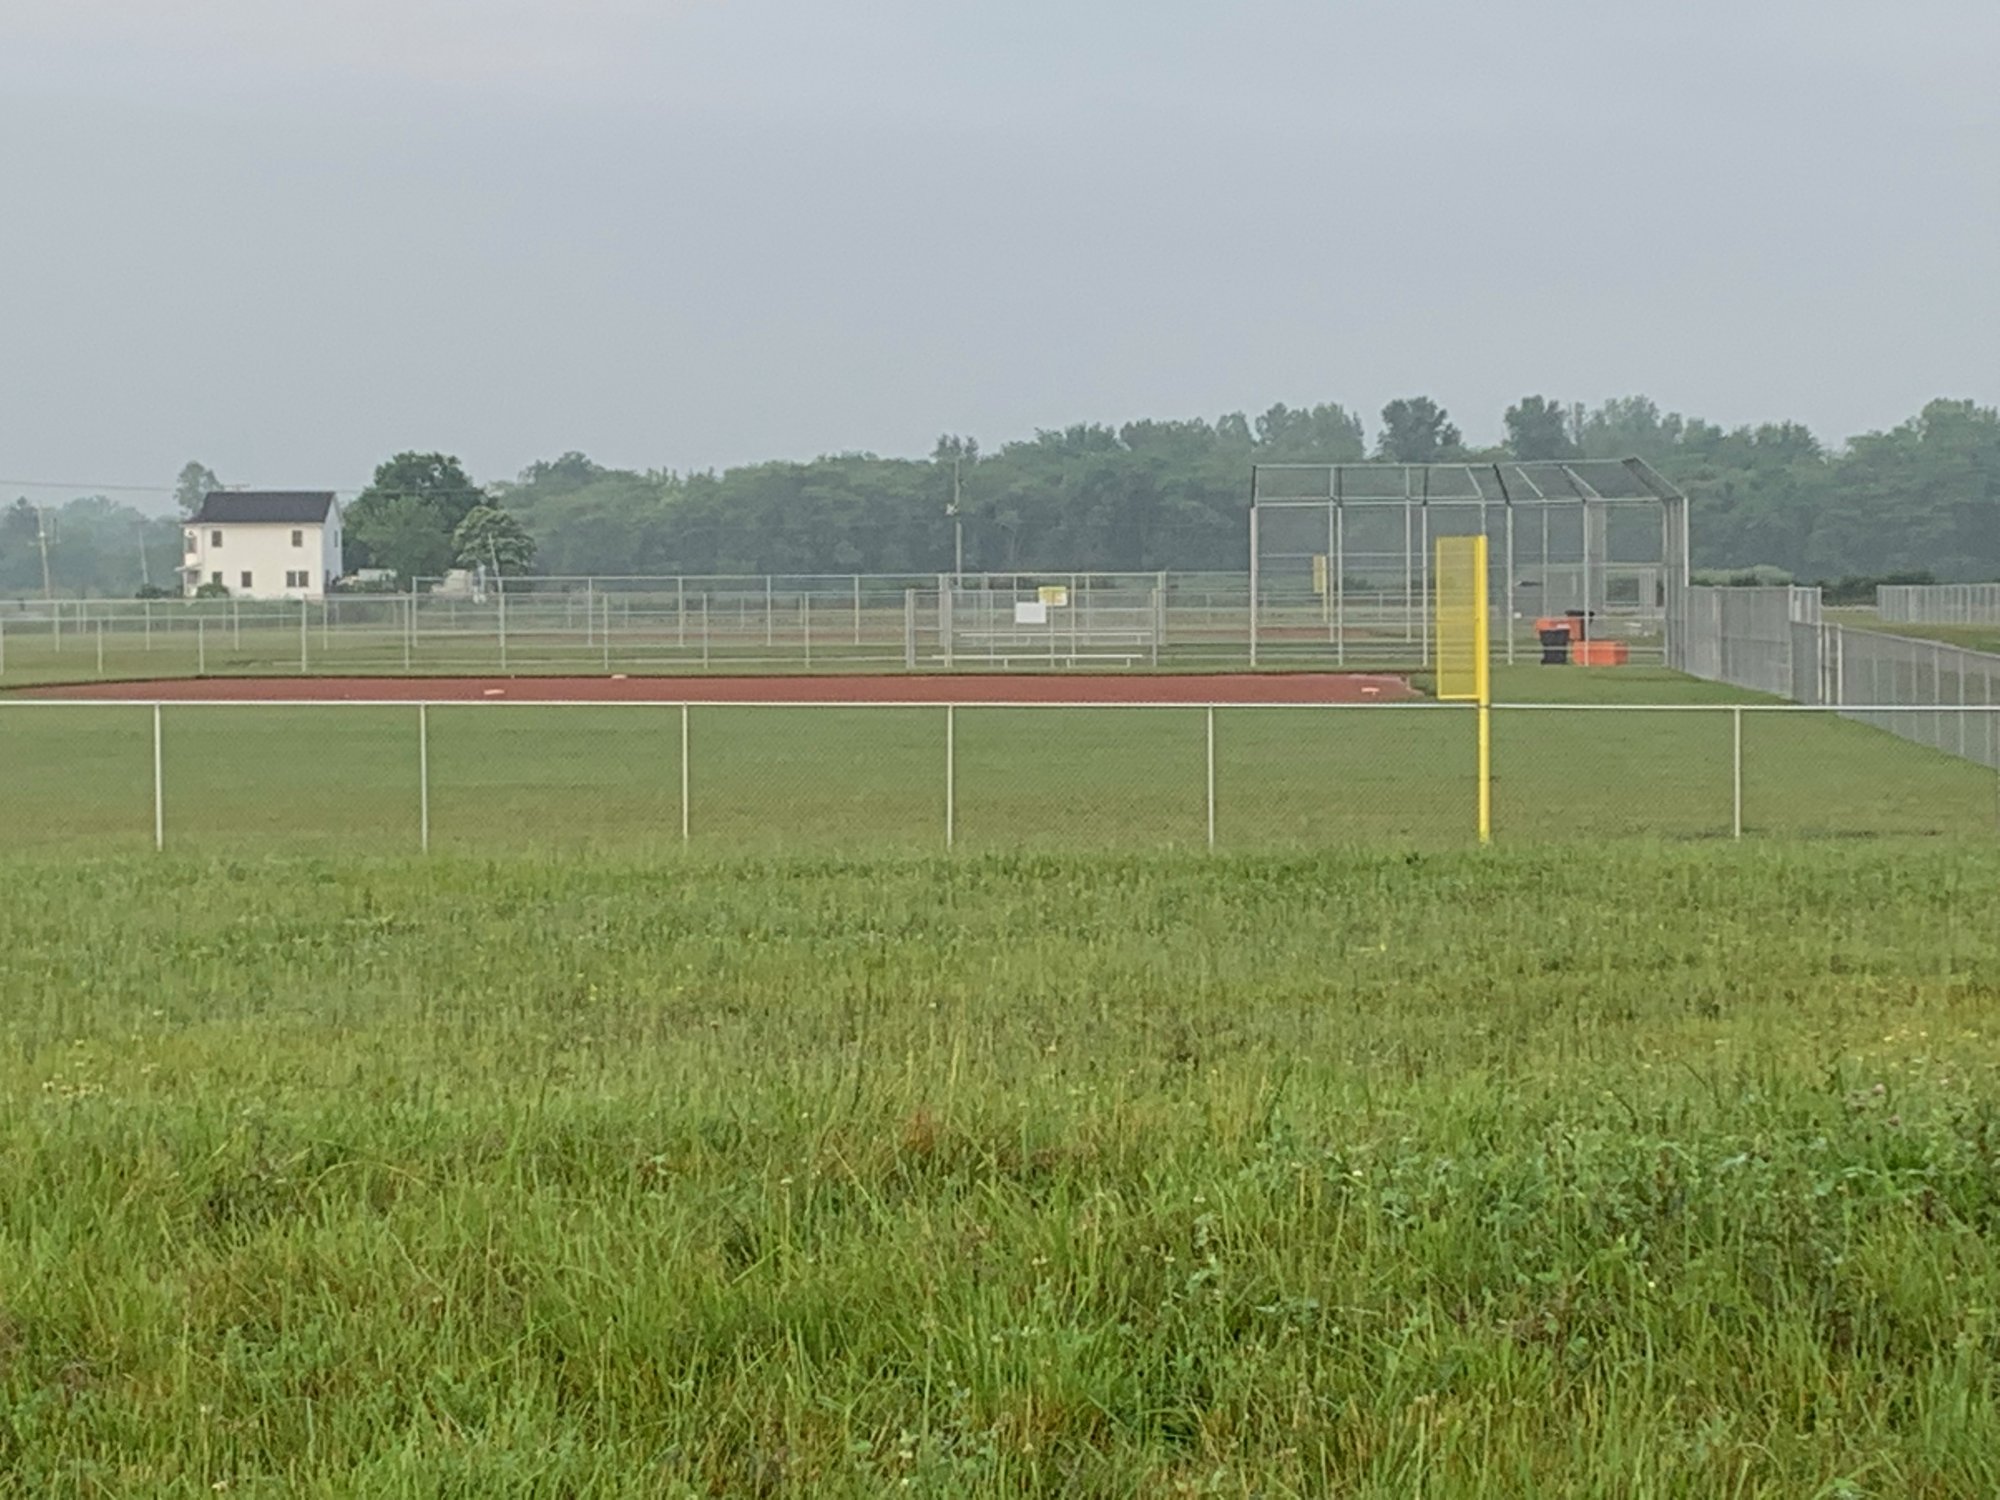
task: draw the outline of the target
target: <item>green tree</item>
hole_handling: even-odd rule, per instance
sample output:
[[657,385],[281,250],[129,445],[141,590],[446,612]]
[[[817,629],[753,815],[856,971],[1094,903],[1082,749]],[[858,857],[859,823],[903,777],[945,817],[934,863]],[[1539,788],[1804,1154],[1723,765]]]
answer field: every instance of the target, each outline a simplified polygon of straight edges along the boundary
[[198,510],[207,494],[221,488],[221,483],[215,473],[204,464],[191,460],[180,469],[175,486],[175,500],[181,517],[191,516]]
[[503,574],[520,575],[530,570],[535,554],[535,544],[518,519],[498,506],[489,503],[474,507],[460,522],[453,533],[452,542],[457,565],[464,568],[489,567]]
[[1461,432],[1449,419],[1448,413],[1428,396],[1393,399],[1381,412],[1383,427],[1378,439],[1378,454],[1386,460],[1403,463],[1426,463],[1448,460],[1460,455],[1463,445]]
[[469,512],[489,499],[485,491],[467,476],[457,458],[437,453],[404,452],[380,464],[369,487],[346,509],[343,527],[350,566],[392,569],[406,585],[417,578],[438,576],[452,566],[455,555],[453,534]]
[[1579,455],[1578,444],[1572,439],[1568,414],[1562,406],[1541,395],[1532,395],[1509,407],[1504,414],[1508,450],[1514,458],[1525,461],[1569,459]]

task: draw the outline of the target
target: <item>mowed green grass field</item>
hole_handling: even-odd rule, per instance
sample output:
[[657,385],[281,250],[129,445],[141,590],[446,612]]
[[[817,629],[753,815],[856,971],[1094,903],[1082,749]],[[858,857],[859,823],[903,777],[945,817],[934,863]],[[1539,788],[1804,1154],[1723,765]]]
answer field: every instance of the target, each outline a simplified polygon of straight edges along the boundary
[[0,857],[0,1467],[9,1494],[114,1496],[1657,1495],[1954,1497],[2000,1493],[2000,1087],[1998,851],[1961,843],[1887,840],[1247,855],[1105,853],[658,859],[636,854],[320,858],[272,852]]
[[[1497,674],[1501,699],[1559,706],[1495,710],[1495,836],[1529,842],[1728,837],[1733,821],[1732,716],[1721,708],[1746,696],[1651,669],[1594,672],[1514,668]],[[231,706],[167,705],[162,722],[165,837],[173,849],[221,855],[297,851],[378,853],[412,849],[420,839],[418,713],[414,706]],[[838,853],[941,848],[945,835],[946,716],[944,708],[729,706],[690,710],[687,767],[689,843],[699,848]],[[431,838],[434,849],[671,849],[681,844],[681,718],[674,705],[561,706],[464,703],[428,709]],[[1475,831],[1475,721],[1462,706],[1221,708],[1216,718],[1216,843],[1239,850],[1469,843]],[[953,725],[954,839],[963,848],[1167,849],[1207,845],[1207,714],[1201,707],[1009,707],[959,706]],[[2000,779],[1978,766],[1833,717],[1754,708],[1743,715],[1744,830],[1755,837],[1919,836],[1986,841],[2000,834]],[[14,791],[0,820],[0,847],[111,851],[150,847],[153,836],[152,708],[0,702],[0,743]]]

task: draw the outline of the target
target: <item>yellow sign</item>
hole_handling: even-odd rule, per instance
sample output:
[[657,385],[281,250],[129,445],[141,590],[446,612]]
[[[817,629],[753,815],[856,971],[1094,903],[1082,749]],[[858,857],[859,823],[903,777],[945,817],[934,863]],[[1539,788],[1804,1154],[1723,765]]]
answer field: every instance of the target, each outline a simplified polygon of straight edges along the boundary
[[1313,577],[1313,590],[1316,595],[1324,596],[1328,593],[1329,581],[1329,560],[1326,554],[1317,554],[1312,557]]
[[1038,590],[1039,601],[1042,605],[1053,608],[1062,608],[1068,606],[1068,589],[1064,586],[1041,586]]

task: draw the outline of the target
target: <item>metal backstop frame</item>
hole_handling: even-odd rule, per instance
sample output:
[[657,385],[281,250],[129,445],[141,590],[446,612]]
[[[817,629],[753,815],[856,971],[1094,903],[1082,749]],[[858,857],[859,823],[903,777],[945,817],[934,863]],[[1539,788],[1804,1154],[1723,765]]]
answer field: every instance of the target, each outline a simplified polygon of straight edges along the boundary
[[1677,666],[1683,650],[1689,559],[1688,498],[1641,459],[1253,465],[1249,527],[1249,657],[1253,666],[1305,655],[1338,663],[1432,664],[1432,548],[1443,535],[1484,535],[1489,540],[1493,654],[1510,663],[1532,639],[1522,622],[1577,611],[1636,640],[1636,650]]

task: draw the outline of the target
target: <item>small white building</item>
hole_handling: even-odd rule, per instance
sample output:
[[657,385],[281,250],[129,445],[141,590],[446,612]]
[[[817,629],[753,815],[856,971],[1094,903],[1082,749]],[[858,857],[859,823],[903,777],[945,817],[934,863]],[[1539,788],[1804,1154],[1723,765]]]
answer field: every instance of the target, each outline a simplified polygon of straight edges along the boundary
[[202,585],[219,584],[234,597],[250,599],[320,599],[342,572],[341,514],[332,492],[266,491],[220,491],[208,493],[198,511],[184,523],[183,592],[191,598]]

